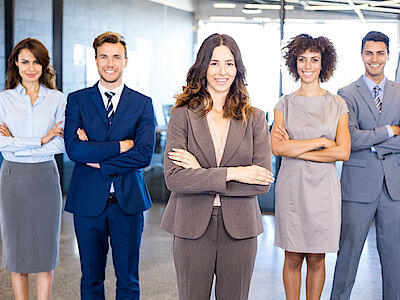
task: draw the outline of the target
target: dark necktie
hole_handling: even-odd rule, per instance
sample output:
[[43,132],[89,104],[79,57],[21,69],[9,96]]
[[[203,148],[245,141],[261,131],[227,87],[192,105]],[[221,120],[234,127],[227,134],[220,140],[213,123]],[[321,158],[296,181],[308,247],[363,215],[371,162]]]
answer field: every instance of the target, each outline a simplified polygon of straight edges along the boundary
[[381,113],[382,107],[382,102],[379,95],[379,91],[380,89],[378,85],[374,87],[374,93],[375,97],[374,100],[377,108],[379,112],[380,113]]
[[112,123],[112,119],[114,114],[112,100],[111,102],[112,97],[116,94],[113,92],[106,91],[105,94],[108,100],[106,110],[107,116],[110,124]]

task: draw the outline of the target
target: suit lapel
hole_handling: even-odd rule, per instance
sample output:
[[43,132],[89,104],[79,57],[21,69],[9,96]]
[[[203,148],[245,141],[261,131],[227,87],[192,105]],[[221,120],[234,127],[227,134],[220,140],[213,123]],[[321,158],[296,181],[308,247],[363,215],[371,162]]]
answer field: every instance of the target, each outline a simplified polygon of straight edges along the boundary
[[220,166],[225,166],[230,159],[234,155],[242,141],[245,135],[247,126],[246,125],[243,121],[244,120],[238,120],[233,118],[230,123],[228,134],[227,138],[223,155],[221,161]]
[[356,84],[357,89],[362,96],[363,100],[365,101],[374,117],[377,123],[379,122],[379,113],[371,93],[370,92],[362,77],[360,77]]
[[104,123],[108,126],[108,122],[109,123],[107,115],[102,98],[102,97],[98,88],[98,83],[96,83],[89,91],[91,100],[98,111]]
[[217,166],[214,146],[208,125],[207,120],[205,116],[199,116],[198,109],[194,111],[189,110],[189,113],[188,113],[190,121],[194,136],[199,147],[211,167],[215,167]]
[[391,80],[390,82],[387,78],[386,83],[384,89],[384,94],[382,103],[381,120],[383,120],[384,121],[386,116],[389,114],[393,113],[391,112],[390,111],[390,106],[391,108],[395,97],[395,89],[393,88],[394,84]]

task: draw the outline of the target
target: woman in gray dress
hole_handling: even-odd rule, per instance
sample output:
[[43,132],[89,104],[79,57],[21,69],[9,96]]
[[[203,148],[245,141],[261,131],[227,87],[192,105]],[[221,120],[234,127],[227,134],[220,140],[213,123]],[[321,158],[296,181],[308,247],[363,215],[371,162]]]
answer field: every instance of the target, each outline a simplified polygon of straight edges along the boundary
[[61,192],[57,167],[53,155],[64,151],[63,132],[62,126],[66,102],[63,94],[56,89],[54,72],[49,63],[50,59],[46,48],[37,40],[28,38],[17,43],[9,59],[6,77],[6,90],[0,93],[0,150],[4,158],[0,173],[0,221],[2,241],[2,263],[4,268],[10,270],[15,300],[27,300],[29,296],[28,273],[36,273],[36,281],[37,299],[50,299],[53,276],[53,269],[58,265],[58,254],[61,212]]
[[336,66],[336,52],[331,42],[325,37],[312,38],[310,35],[302,34],[293,38],[285,48],[285,60],[290,73],[296,81],[300,79],[301,84],[298,90],[281,98],[275,108],[274,116],[274,125],[271,137],[272,150],[275,155],[283,157],[276,185],[276,233],[275,244],[285,250],[285,259],[283,271],[284,285],[287,299],[300,299],[301,267],[305,258],[307,263],[306,295],[308,300],[320,299],[325,279],[325,252],[337,252],[339,242],[341,201],[340,188],[335,161],[348,160],[350,152],[350,136],[348,126],[348,109],[343,99],[321,88],[319,83],[330,79]]

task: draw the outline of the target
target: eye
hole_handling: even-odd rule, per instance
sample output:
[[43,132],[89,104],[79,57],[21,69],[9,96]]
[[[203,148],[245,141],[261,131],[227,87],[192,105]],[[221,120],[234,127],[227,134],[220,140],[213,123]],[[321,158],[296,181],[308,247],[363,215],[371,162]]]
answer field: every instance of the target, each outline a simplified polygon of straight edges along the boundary
[[298,62],[304,62],[304,58],[298,58]]
[[217,63],[216,62],[212,62],[211,61],[210,66],[217,66]]
[[230,66],[234,66],[236,65],[232,62],[228,62],[227,65]]
[[38,60],[34,61],[34,64],[41,64],[37,61]]
[[315,63],[319,62],[319,59],[315,58],[311,61],[313,61]]

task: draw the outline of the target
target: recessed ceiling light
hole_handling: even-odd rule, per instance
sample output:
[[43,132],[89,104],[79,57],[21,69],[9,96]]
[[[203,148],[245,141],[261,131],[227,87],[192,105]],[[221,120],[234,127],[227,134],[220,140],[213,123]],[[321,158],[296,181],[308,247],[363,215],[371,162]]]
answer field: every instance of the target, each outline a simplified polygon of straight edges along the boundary
[[213,6],[215,8],[225,8],[232,9],[236,8],[236,4],[232,3],[214,3]]
[[262,10],[258,9],[248,9],[244,8],[243,10],[242,8],[242,13],[252,15],[261,14],[262,12]]

